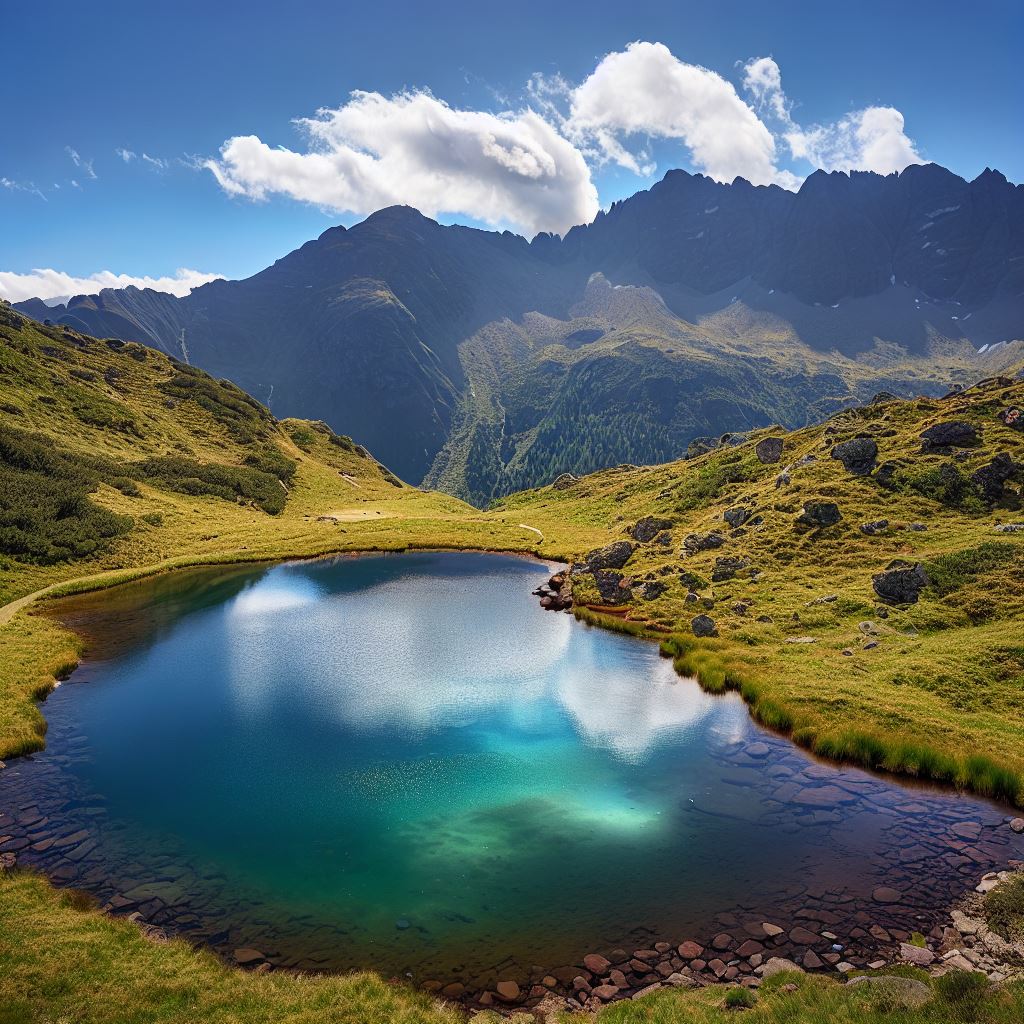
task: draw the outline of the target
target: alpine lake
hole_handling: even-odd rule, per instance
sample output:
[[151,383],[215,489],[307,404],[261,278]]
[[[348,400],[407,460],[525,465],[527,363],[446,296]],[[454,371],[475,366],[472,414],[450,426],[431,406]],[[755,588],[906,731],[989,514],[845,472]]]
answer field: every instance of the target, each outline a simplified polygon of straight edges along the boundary
[[675,673],[656,645],[579,623],[569,614],[543,611],[531,593],[556,567],[526,558],[481,553],[425,552],[183,571],[56,603],[46,612],[83,636],[87,653],[77,671],[46,700],[47,748],[0,771],[0,829],[7,847],[61,885],[86,890],[113,913],[131,915],[245,964],[328,971],[369,968],[437,989],[481,991],[508,977],[526,986],[553,972],[568,985],[586,953],[670,948],[693,938],[724,965],[753,955],[818,956],[824,969],[840,960],[867,964],[881,928],[893,940],[929,930],[980,874],[1024,855],[1024,838],[1009,831],[1006,810],[985,801],[822,763],[755,724],[738,695],[713,696]]

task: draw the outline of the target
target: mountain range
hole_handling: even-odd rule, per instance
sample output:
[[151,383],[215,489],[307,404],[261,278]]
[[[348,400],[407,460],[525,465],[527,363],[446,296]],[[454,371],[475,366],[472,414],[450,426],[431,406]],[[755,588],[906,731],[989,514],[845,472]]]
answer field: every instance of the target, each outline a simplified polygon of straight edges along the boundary
[[621,463],[653,463],[680,457],[694,440],[778,423],[796,428],[884,390],[902,395],[936,393],[1012,366],[1024,355],[1024,189],[989,169],[970,183],[938,165],[912,165],[899,174],[815,172],[796,193],[737,179],[729,185],[679,170],[564,235],[534,237],[441,225],[406,206],[383,209],[351,228],[334,227],[247,280],[211,282],[180,298],[147,289],[106,290],[50,307],[35,298],[15,305],[27,315],[100,336],[142,342],[237,384],[279,415],[317,418],[364,444],[401,477],[484,505],[511,491]]

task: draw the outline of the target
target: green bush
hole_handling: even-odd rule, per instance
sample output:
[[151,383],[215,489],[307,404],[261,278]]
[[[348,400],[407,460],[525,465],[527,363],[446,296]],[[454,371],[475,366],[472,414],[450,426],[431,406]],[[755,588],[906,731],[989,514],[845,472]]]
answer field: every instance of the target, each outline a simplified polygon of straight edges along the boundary
[[959,467],[952,463],[944,463],[938,466],[930,466],[915,470],[907,470],[897,474],[897,481],[901,489],[912,491],[948,507],[955,508],[965,512],[982,513],[985,509],[979,489]]
[[132,525],[131,517],[118,515],[95,504],[88,497],[111,468],[101,460],[79,459],[50,443],[40,441],[30,434],[0,426],[0,552],[24,562],[47,565],[89,556],[107,549],[115,538],[129,531]]
[[990,987],[987,977],[982,973],[967,971],[952,971],[935,980],[934,985],[939,1000],[952,1009],[955,1020],[969,1022],[985,1020],[986,1006],[991,997]]
[[731,1009],[743,1009],[755,1007],[757,1001],[756,993],[748,989],[740,987],[729,988],[724,1001],[725,1007]]
[[217,381],[202,371],[172,359],[176,372],[171,380],[159,385],[161,391],[173,398],[183,401],[191,401],[203,408],[227,428],[233,438],[244,443],[266,437],[273,418],[260,403],[229,381]]
[[194,495],[205,495],[253,503],[269,514],[277,514],[284,510],[287,494],[277,476],[248,466],[233,466],[215,463],[202,463],[184,456],[170,455],[153,457],[133,465],[130,469],[136,478],[172,491]]
[[965,586],[982,575],[1005,567],[1019,558],[1024,550],[1021,545],[997,541],[988,541],[974,548],[942,555],[925,564],[930,588],[940,596],[945,596]]

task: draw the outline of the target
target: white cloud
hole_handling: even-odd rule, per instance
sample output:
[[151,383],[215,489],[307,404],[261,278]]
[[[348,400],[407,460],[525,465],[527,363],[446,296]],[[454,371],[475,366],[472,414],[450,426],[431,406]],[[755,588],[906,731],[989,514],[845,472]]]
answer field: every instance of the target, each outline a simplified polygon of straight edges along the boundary
[[[26,192],[34,195],[46,202],[48,201],[43,191],[30,182],[20,182],[4,177],[0,177],[0,186],[8,190],[13,191]],[[56,184],[54,188],[60,188]]]
[[833,123],[802,127],[793,120],[788,100],[782,88],[780,68],[771,57],[762,57],[750,61],[744,67],[744,87],[751,94],[759,110],[766,111],[776,120],[794,159],[806,160],[814,166],[829,171],[869,170],[881,174],[897,172],[912,164],[923,162],[913,141],[906,135],[904,118],[901,112],[891,107],[872,106],[853,111]]
[[625,147],[630,139],[677,139],[688,148],[693,166],[719,181],[730,181],[740,175],[755,184],[777,183],[791,188],[798,182],[791,174],[777,167],[775,138],[731,84],[714,71],[678,60],[662,43],[634,42],[623,51],[605,55],[593,73],[569,94],[569,111],[563,126],[568,136],[580,145],[594,147],[602,159],[612,161],[638,174],[652,174],[654,166]]
[[182,296],[199,286],[222,277],[182,267],[174,275],[155,278],[143,276],[139,277],[104,270],[85,277],[77,277],[52,269],[37,269],[25,274],[0,271],[0,296],[14,302],[34,297],[45,300],[81,294],[94,294],[103,288],[122,288],[130,286],[147,288]]
[[145,152],[141,153],[141,159],[150,166],[157,170],[165,170],[169,165],[169,161],[162,158],[154,157]]
[[271,147],[255,136],[233,137],[223,144],[219,158],[202,161],[227,193],[260,200],[279,193],[336,211],[363,214],[393,204],[411,204],[427,215],[464,214],[493,225],[511,224],[529,231],[561,231],[592,219],[598,208],[597,194],[582,153],[547,120],[532,109],[500,114],[454,109],[425,91],[415,91],[387,97],[375,92],[354,92],[343,107],[319,110],[315,117],[298,121],[310,143],[304,152]]
[[82,158],[76,149],[70,146],[65,146],[65,150],[75,166],[81,168],[89,178],[95,180],[97,176],[93,168],[93,161]]
[[136,152],[120,147],[115,150],[115,154],[121,158],[124,163],[129,163],[136,158]]

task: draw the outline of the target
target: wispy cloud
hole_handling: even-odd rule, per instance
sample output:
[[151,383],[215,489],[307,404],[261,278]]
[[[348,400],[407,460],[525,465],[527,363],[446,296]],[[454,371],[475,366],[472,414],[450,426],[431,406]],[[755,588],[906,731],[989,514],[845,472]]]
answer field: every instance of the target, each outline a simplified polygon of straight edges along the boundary
[[[20,182],[4,177],[0,177],[0,186],[8,190],[32,194],[43,200],[44,202],[48,201],[46,196],[42,190],[30,182]],[[55,185],[56,188],[60,187]]]
[[87,160],[81,156],[77,150],[70,146],[65,146],[65,150],[75,167],[81,168],[89,178],[94,180],[98,177],[93,168],[93,160]]
[[169,161],[165,159],[151,156],[144,151],[141,155],[141,160],[154,169],[162,171],[167,169],[169,165]]
[[121,147],[115,149],[115,153],[126,164],[135,159],[137,154],[134,151]]
[[206,273],[182,267],[172,276],[153,277],[118,274],[105,270],[83,277],[75,276],[50,268],[40,268],[24,274],[0,271],[0,296],[14,302],[34,297],[46,300],[82,294],[93,294],[105,288],[122,288],[130,286],[153,289],[179,296],[187,294],[194,288],[214,280],[221,279],[222,275]]

